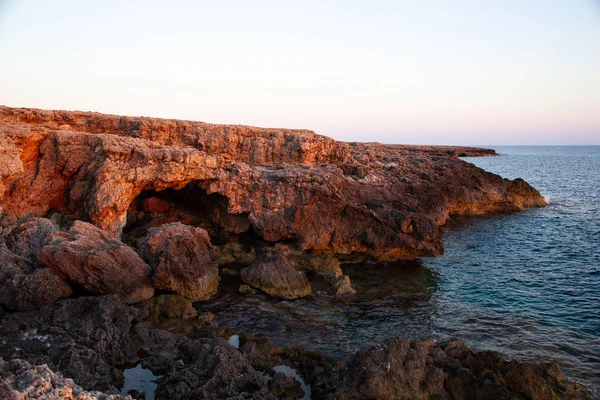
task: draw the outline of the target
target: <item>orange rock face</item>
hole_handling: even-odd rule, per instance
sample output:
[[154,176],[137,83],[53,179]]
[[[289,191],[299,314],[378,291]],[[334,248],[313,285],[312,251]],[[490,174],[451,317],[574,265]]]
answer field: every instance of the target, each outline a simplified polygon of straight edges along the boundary
[[103,232],[91,224],[79,221],[75,222],[68,232],[55,232],[48,234],[47,243],[38,254],[38,260],[43,264],[56,271],[58,275],[74,282],[93,294],[118,294],[124,302],[134,303],[151,298],[154,294],[154,289],[151,285],[150,280],[151,269],[134,250],[114,238],[106,237]]
[[0,202],[4,222],[31,214],[42,216],[57,211],[91,223],[118,238],[126,228],[128,211],[138,196],[157,197],[148,206],[154,211],[171,213],[164,222],[179,221],[205,228],[217,244],[248,237],[269,243],[281,242],[296,250],[331,255],[343,261],[406,259],[425,254],[439,254],[443,250],[437,227],[456,214],[468,215],[517,210],[544,205],[544,200],[537,191],[524,182],[507,180],[458,159],[459,155],[489,155],[491,151],[468,148],[386,145],[374,143],[344,143],[304,130],[268,129],[149,118],[123,117],[82,112],[49,111],[0,107]]

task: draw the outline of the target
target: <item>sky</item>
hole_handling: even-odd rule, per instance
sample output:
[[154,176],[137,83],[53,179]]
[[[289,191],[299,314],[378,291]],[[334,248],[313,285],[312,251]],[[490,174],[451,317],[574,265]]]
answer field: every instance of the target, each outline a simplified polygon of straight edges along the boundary
[[424,144],[488,145],[525,144],[600,144],[600,0],[343,0],[162,1],[0,0],[0,104],[11,106],[94,111],[116,114],[162,117],[269,127],[308,128],[340,140]]

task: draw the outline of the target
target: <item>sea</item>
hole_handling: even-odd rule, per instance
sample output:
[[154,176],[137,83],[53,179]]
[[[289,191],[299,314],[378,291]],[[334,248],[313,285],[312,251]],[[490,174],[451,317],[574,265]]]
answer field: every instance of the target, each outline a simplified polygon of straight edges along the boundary
[[392,337],[404,337],[416,340],[431,338],[441,341],[453,338],[463,339],[472,350],[495,350],[508,359],[531,362],[557,362],[569,378],[588,387],[595,397],[600,397],[600,146],[554,146],[493,147],[500,157],[464,157],[465,161],[506,178],[523,178],[549,200],[548,206],[520,212],[454,219],[443,228],[445,255],[385,265],[349,265],[343,266],[358,294],[350,299],[336,299],[319,290],[310,298],[284,302],[261,295],[243,297],[237,293],[235,278],[226,278],[216,299],[199,307],[215,313],[217,322],[241,332],[266,335],[278,345],[302,345],[336,356],[344,356]]

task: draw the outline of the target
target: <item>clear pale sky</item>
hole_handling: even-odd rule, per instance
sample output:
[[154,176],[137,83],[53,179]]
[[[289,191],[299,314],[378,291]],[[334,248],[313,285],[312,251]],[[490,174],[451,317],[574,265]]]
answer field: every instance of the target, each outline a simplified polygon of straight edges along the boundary
[[56,109],[72,109],[274,127],[306,128],[343,140],[446,144],[600,144],[600,0],[482,0],[266,1],[164,1],[0,0],[0,105]]

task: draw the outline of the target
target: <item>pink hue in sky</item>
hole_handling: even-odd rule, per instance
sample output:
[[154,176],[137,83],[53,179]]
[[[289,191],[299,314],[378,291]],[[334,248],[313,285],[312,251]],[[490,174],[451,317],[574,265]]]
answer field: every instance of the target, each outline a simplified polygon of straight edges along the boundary
[[0,0],[0,104],[55,109],[79,109],[121,114],[179,118],[211,122],[312,129],[341,140],[452,144],[600,144],[600,5],[596,0],[418,1],[234,1],[82,1]]

